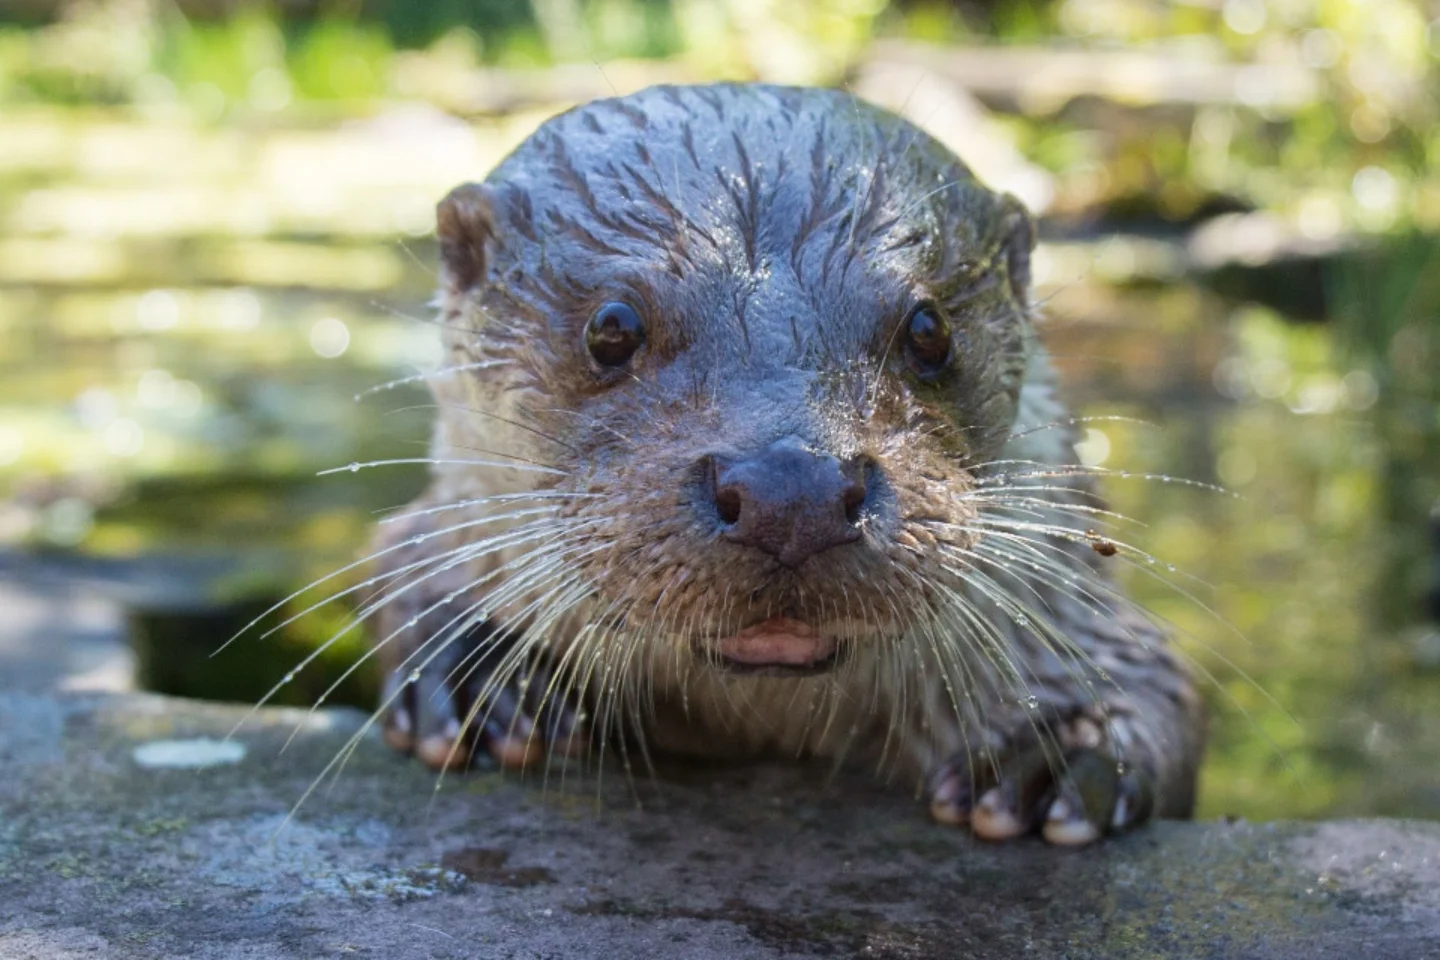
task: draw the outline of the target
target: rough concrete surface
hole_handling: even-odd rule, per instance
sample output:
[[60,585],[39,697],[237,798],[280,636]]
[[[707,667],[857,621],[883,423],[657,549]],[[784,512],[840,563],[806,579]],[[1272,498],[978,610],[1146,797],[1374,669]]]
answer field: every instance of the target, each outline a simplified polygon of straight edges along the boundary
[[[262,711],[236,736],[245,753],[218,745],[246,710],[138,695],[0,693],[0,958],[152,957],[602,958],[959,957],[1123,958],[1440,958],[1440,824],[1390,821],[1266,824],[1164,823],[1082,852],[1049,849],[1036,841],[993,847],[929,822],[913,797],[862,778],[827,781],[823,772],[774,766],[670,771],[628,779],[615,763],[600,777],[553,770],[548,781],[482,772],[437,779],[364,736],[337,782],[304,793],[363,719],[350,712]],[[196,770],[165,766],[205,756],[222,762]]]

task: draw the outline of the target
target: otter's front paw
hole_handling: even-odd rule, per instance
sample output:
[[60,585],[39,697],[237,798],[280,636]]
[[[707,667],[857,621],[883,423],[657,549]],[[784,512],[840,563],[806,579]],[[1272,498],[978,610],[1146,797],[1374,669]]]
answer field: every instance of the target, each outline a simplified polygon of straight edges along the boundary
[[542,659],[511,669],[504,656],[510,646],[486,625],[451,643],[417,669],[403,664],[387,673],[382,699],[384,739],[393,749],[413,754],[428,766],[439,770],[466,767],[481,746],[503,766],[517,769],[531,766],[552,755],[574,755],[587,743],[581,716],[552,681],[553,673]]
[[1026,747],[1003,756],[961,755],[942,765],[930,779],[930,807],[933,818],[945,824],[968,825],[977,837],[1002,842],[1038,830],[1051,845],[1084,846],[1107,834],[1122,831],[1148,820],[1153,808],[1153,785],[1146,771],[1118,760],[1104,745],[1095,725],[1086,720],[1060,726],[1056,736],[1046,736],[1044,748],[1033,736]]

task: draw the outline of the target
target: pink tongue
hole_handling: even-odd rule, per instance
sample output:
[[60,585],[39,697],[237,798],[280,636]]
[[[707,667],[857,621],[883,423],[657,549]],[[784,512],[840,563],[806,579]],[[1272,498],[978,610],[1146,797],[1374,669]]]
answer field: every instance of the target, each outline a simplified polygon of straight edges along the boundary
[[835,639],[819,636],[806,622],[777,615],[719,642],[719,650],[723,657],[734,662],[750,665],[781,665],[806,666],[825,660],[835,651]]

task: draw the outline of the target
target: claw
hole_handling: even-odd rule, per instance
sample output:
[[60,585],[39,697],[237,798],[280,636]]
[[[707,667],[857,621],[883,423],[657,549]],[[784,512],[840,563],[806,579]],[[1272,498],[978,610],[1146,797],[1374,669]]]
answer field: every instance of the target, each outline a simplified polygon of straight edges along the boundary
[[[386,679],[384,701],[390,705],[383,726],[383,740],[394,749],[411,754],[436,771],[468,767],[480,746],[503,767],[521,769],[535,765],[549,755],[578,754],[587,742],[571,707],[535,693],[546,688],[548,674],[542,666],[529,676],[516,676],[514,683],[488,691],[484,657],[466,669],[457,669],[472,660],[475,644],[492,640],[497,632],[484,624],[470,637],[459,640],[415,674],[403,675],[397,670]],[[475,704],[482,691],[486,691],[483,704]]]
[[1052,802],[1042,829],[1042,835],[1047,842],[1061,846],[1083,846],[1092,843],[1102,835],[1101,829],[1084,815],[1083,809],[1077,809],[1073,802],[1064,795]]
[[1102,747],[1072,747],[1060,758],[1034,747],[1012,754],[997,765],[977,801],[970,801],[977,788],[968,763],[956,761],[943,767],[933,779],[929,798],[931,817],[944,824],[969,825],[975,836],[990,841],[1005,841],[1038,831],[1047,842],[1060,846],[1085,846],[1110,833],[1122,831],[1149,818],[1154,804],[1149,779],[1143,772],[1120,763]]
[[1154,806],[1154,795],[1150,778],[1132,769],[1126,769],[1118,776],[1117,795],[1111,819],[1111,828],[1115,830],[1123,830],[1148,820],[1152,814]]
[[457,737],[433,736],[420,740],[414,751],[415,756],[428,766],[436,770],[458,769],[467,766],[471,759],[472,749]]
[[930,807],[931,816],[938,822],[956,826],[969,824],[971,816],[971,791],[958,775],[953,774],[940,780],[931,792]]
[[971,814],[971,826],[975,835],[983,839],[995,841],[1009,840],[1029,832],[1030,824],[1018,814],[1013,805],[1006,797],[1007,788],[1003,785],[992,788],[983,795]]

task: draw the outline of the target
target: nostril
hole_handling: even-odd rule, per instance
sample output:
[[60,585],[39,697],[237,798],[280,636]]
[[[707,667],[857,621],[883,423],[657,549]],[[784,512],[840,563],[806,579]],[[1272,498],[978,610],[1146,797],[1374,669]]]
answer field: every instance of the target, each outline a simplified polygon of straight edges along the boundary
[[739,522],[742,513],[743,499],[741,490],[737,484],[722,482],[722,465],[715,457],[707,456],[700,463],[704,485],[709,491],[718,518],[725,526],[732,526]]
[[742,498],[738,490],[733,485],[716,489],[714,500],[717,513],[723,524],[733,525],[739,522],[742,508]]
[[872,475],[876,468],[874,460],[868,456],[863,455],[853,459],[843,467],[844,485],[842,492],[842,503],[847,522],[852,526],[859,523],[870,492]]
[[863,482],[852,482],[847,484],[842,496],[843,505],[847,522],[852,525],[858,524],[861,517],[861,511],[866,499],[867,492]]

